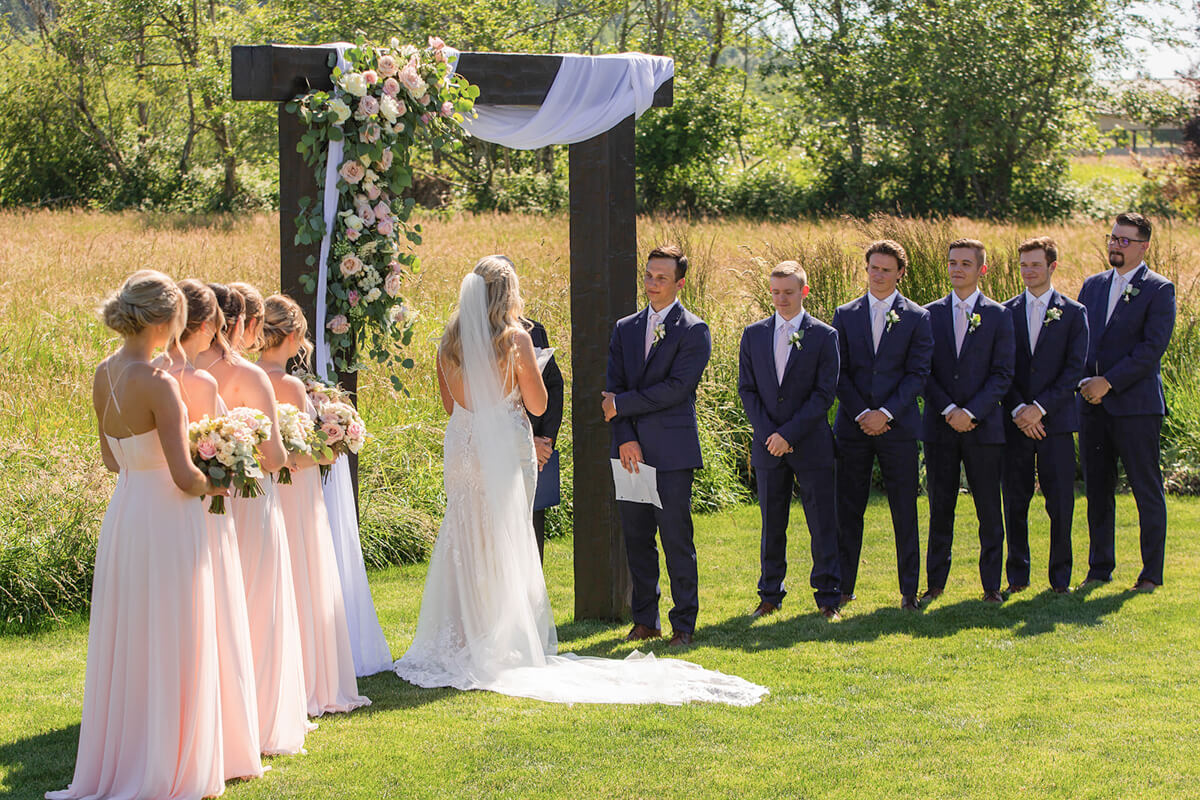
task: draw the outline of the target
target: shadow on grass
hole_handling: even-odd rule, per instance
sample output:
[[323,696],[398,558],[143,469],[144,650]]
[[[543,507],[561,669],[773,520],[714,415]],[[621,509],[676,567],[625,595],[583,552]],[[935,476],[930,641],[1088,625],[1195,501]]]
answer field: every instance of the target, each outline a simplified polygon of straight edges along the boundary
[[0,800],[25,800],[42,797],[45,792],[65,789],[72,780],[80,726],[76,724],[62,729],[33,736],[0,746],[0,766],[7,768],[7,773],[0,787]]
[[[841,622],[828,622],[814,610],[791,615],[781,613],[753,622],[742,613],[710,625],[699,626],[696,645],[755,652],[785,649],[804,642],[866,643],[892,635],[905,635],[917,638],[944,638],[969,629],[1011,630],[1015,636],[1026,637],[1049,633],[1061,626],[1089,627],[1101,624],[1105,618],[1117,612],[1136,592],[1128,591],[1092,598],[1087,590],[1064,596],[1049,591],[1021,596],[998,607],[971,598],[946,605],[934,602],[917,614],[894,607],[878,608],[859,616],[851,606],[844,610]],[[623,641],[628,624],[585,620],[566,623],[558,628],[560,641],[567,643],[608,633],[602,640],[583,646],[571,645],[566,648],[581,655],[622,656],[634,649],[634,644]],[[658,640],[650,648],[661,654],[665,649],[665,640]]]

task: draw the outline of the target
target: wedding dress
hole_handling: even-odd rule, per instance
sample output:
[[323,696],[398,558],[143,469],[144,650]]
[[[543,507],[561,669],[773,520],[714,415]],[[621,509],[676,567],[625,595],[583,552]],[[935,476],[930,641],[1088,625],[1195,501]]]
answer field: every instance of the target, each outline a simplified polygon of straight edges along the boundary
[[447,508],[430,563],[417,627],[411,647],[395,665],[395,673],[417,686],[489,690],[509,695],[563,703],[683,703],[697,700],[751,706],[767,693],[766,688],[680,660],[656,658],[636,651],[624,660],[557,654],[557,639],[532,526],[532,504],[538,469],[531,431],[517,388],[504,397],[489,328],[484,280],[472,273],[464,278],[458,304],[467,408],[456,402],[444,437],[444,474]]

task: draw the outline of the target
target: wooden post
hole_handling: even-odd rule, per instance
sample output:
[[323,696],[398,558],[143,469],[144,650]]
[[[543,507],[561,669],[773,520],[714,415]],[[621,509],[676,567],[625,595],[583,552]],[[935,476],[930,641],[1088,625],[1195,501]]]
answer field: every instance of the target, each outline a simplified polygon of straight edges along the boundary
[[[609,468],[609,433],[598,408],[607,362],[607,343],[616,320],[635,309],[637,280],[634,176],[634,121],[632,116],[600,136],[570,147],[571,213],[572,399],[574,486],[576,617],[617,619],[628,610],[629,575]],[[315,298],[303,292],[298,278],[311,270],[305,260],[319,248],[295,245],[295,222],[301,196],[317,197],[316,178],[295,149],[304,129],[298,118],[285,112],[282,105],[310,89],[327,89],[331,87],[329,59],[336,51],[328,46],[253,45],[232,47],[232,99],[279,102],[281,288],[301,303],[312,330],[315,326]],[[559,55],[460,53],[457,70],[480,88],[479,105],[541,105],[562,63]],[[669,81],[655,92],[654,106],[671,106],[674,82]],[[354,390],[358,375],[341,375],[345,388]],[[350,460],[357,504],[357,459]]]
[[572,343],[573,396],[572,401],[575,536],[574,541],[575,613],[576,618],[620,618],[629,610],[630,577],[614,492],[610,463],[610,431],[600,412],[600,397],[605,384],[610,339],[616,320],[635,311],[638,270],[634,182],[634,117],[629,117],[607,132],[585,142],[569,146]]

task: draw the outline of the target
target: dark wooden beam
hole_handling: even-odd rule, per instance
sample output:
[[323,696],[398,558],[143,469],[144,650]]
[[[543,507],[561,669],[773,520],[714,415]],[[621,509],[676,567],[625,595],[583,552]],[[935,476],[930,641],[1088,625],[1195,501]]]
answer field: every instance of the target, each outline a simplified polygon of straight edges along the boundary
[[[318,90],[331,88],[329,60],[337,51],[327,46],[266,45],[237,45],[232,48],[232,98],[236,100],[285,102],[311,89]],[[478,103],[497,105],[539,105],[544,101],[562,60],[561,56],[553,55],[461,52],[456,69],[481,89]],[[654,106],[670,106],[673,101],[673,81],[668,81],[655,93]]]
[[569,147],[572,344],[572,455],[573,465],[575,617],[620,619],[629,609],[630,579],[610,468],[610,429],[601,416],[599,399],[605,387],[609,343],[616,320],[635,311],[638,272],[634,172],[634,117],[630,117],[602,135]]

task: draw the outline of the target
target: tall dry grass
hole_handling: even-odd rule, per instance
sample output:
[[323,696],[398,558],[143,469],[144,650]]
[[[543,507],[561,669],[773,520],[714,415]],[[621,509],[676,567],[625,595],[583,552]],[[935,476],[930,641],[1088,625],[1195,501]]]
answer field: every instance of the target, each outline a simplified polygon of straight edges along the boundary
[[[25,628],[86,606],[96,531],[115,480],[101,466],[89,392],[93,367],[119,340],[96,319],[95,308],[132,271],[150,266],[174,276],[220,281],[248,280],[268,292],[278,289],[278,228],[273,215],[195,217],[152,214],[35,211],[0,213],[0,448],[0,628]],[[748,428],[736,396],[736,354],[742,326],[770,312],[763,284],[766,266],[789,257],[804,263],[814,284],[809,310],[828,321],[834,308],[862,291],[861,251],[874,237],[896,237],[908,247],[914,264],[902,290],[924,303],[948,291],[942,264],[945,243],[958,236],[977,236],[989,245],[993,267],[984,290],[1001,299],[1019,291],[1014,245],[1028,235],[1049,234],[1061,245],[1057,287],[1073,296],[1085,276],[1104,268],[1104,223],[1029,225],[957,220],[838,220],[786,223],[648,218],[639,221],[640,253],[663,241],[678,241],[689,253],[693,265],[682,301],[710,321],[715,353],[700,392],[706,470],[698,477],[696,496],[700,508],[718,508],[746,497]],[[529,315],[546,323],[570,387],[569,221],[562,215],[426,215],[422,270],[410,278],[405,291],[422,318],[410,352],[416,367],[403,377],[410,395],[395,394],[384,374],[366,373],[360,383],[360,403],[375,437],[362,460],[364,545],[371,563],[423,557],[440,517],[442,416],[432,368],[436,339],[455,299],[461,277],[482,254],[505,252],[518,264]],[[1178,489],[1200,484],[1200,426],[1200,385],[1194,365],[1200,350],[1195,283],[1200,272],[1200,227],[1179,225],[1158,231],[1150,260],[1177,283],[1181,297],[1179,326],[1165,369],[1177,411],[1167,424],[1168,461],[1177,465]],[[570,527],[568,505],[550,521],[553,528]],[[561,444],[570,451],[570,423],[566,420]]]

